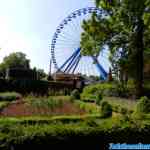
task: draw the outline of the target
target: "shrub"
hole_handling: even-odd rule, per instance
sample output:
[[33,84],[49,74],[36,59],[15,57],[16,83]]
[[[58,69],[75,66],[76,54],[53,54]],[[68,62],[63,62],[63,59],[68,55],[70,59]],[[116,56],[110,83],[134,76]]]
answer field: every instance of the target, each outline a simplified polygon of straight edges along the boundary
[[2,101],[1,103],[0,101],[0,111],[4,109],[3,108],[7,107],[8,106],[10,102],[6,101]]
[[99,106],[90,104],[91,103],[86,103],[82,101],[76,101],[75,105],[76,103],[78,107],[83,110],[90,114],[99,114]]
[[108,102],[104,101],[101,103],[101,115],[104,119],[105,118],[112,116],[112,107]]
[[100,101],[101,102],[103,98],[103,94],[99,92],[96,97],[96,104],[99,105],[100,105]]
[[133,96],[135,92],[134,91],[135,87],[134,89],[133,86],[127,85],[128,86],[124,85],[123,85],[117,82],[114,82],[110,83],[100,83],[92,85],[86,86],[83,90],[82,94],[81,95],[81,99],[85,101],[92,101],[96,99],[98,93],[103,93],[104,96],[111,96],[128,97]]
[[137,104],[136,109],[137,114],[138,113],[150,113],[150,100],[145,96],[143,98],[142,96]]
[[71,100],[80,99],[80,94],[79,90],[76,89],[72,91],[71,94]]
[[19,93],[13,92],[6,92],[4,93],[0,93],[0,101],[11,101],[16,100],[21,98],[21,95]]
[[121,107],[120,109],[120,113],[124,115],[127,114],[128,111],[127,108]]
[[98,94],[102,93],[105,97],[105,95],[110,96],[114,96],[115,91],[114,90],[114,86],[112,84],[106,83],[102,83],[93,85],[86,86],[83,90],[83,91],[81,95],[81,99],[85,101],[92,101],[93,103],[93,100],[96,100],[98,96]]

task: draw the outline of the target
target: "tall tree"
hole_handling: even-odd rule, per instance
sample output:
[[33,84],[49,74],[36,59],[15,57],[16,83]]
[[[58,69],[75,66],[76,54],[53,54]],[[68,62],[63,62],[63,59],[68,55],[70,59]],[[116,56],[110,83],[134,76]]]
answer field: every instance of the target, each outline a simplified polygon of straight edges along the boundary
[[[116,68],[118,68],[123,75],[127,73],[130,77],[134,78],[136,87],[136,94],[139,98],[143,93],[143,61],[144,51],[147,46],[148,48],[148,42],[146,43],[147,39],[146,32],[150,33],[149,32],[149,24],[148,24],[150,16],[146,12],[149,8],[149,0],[139,0],[135,1],[127,0],[96,0],[97,7],[106,10],[106,17],[97,17],[97,15],[95,20],[92,18],[84,23],[83,24],[84,33],[82,35],[81,42],[81,46],[83,50],[84,55],[87,55],[87,45],[82,43],[87,43],[87,41],[95,40],[94,44],[91,42],[89,47],[95,47],[96,43],[98,43],[99,52],[104,45],[108,45],[111,52],[111,56],[110,57]],[[88,25],[97,30],[96,32],[93,32],[95,30],[89,30]],[[90,53],[93,54],[96,52],[91,49]],[[88,33],[92,31],[93,35]],[[93,26],[93,22],[95,23]],[[99,37],[101,38],[94,38]],[[89,36],[90,35],[90,39]]]
[[0,74],[4,77],[5,75],[6,69],[11,68],[19,68],[30,69],[30,60],[26,58],[26,55],[24,53],[20,52],[16,52],[12,53],[8,56],[4,57],[3,61],[0,65]]

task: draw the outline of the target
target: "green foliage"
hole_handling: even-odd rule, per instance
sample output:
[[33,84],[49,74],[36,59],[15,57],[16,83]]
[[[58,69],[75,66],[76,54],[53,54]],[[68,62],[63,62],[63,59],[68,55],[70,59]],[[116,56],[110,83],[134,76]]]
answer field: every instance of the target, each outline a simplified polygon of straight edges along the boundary
[[0,100],[0,111],[4,108],[8,106],[10,102],[6,101],[2,101],[2,103]]
[[[0,119],[0,149],[10,150],[13,147],[15,150],[20,149],[28,149],[32,148],[41,149],[49,147],[62,148],[68,148],[68,143],[72,142],[75,149],[79,149],[82,147],[89,149],[104,149],[105,144],[114,143],[121,143],[125,142],[128,143],[130,142],[135,143],[140,140],[141,141],[145,141],[149,144],[150,128],[150,124],[148,123],[146,124],[140,121],[135,120],[130,122],[123,118],[118,118],[114,121],[112,118],[104,119],[99,119],[96,117],[88,117],[82,118],[78,116],[70,117],[67,116],[63,117],[57,117],[52,120],[53,124],[50,123],[50,119],[44,119],[42,118],[38,120],[44,123],[35,122],[37,123],[31,123],[34,119],[10,119],[6,118]],[[26,120],[31,124],[27,124]],[[60,121],[64,124],[58,123]]]
[[[83,32],[81,38],[81,43],[82,55],[93,56],[97,57],[106,45],[109,47],[110,53],[109,59],[110,59],[116,79],[120,80],[122,84],[126,84],[127,80],[130,78],[134,79],[136,88],[135,89],[135,93],[137,97],[141,96],[143,91],[142,87],[143,83],[143,71],[144,69],[143,64],[145,64],[144,60],[148,53],[145,54],[146,51],[149,51],[150,45],[148,41],[150,40],[150,28],[149,24],[150,20],[149,13],[145,12],[150,10],[149,5],[149,0],[139,0],[135,3],[134,1],[126,0],[122,1],[118,0],[109,1],[105,0],[95,0],[96,5],[101,9],[103,9],[103,13],[99,15],[93,14],[89,20],[83,22]],[[120,89],[121,93],[124,89]],[[149,56],[148,59],[149,61]]]
[[21,95],[19,93],[13,92],[6,92],[4,93],[0,93],[0,101],[10,101],[17,100],[21,98]]
[[[125,85],[121,83],[116,83],[115,86],[116,91],[117,95],[117,96],[124,97],[129,97],[129,95],[130,97],[129,92],[131,89],[130,89]],[[133,94],[133,93],[132,92],[132,94]]]
[[4,64],[6,68],[29,68],[29,60],[27,59],[25,54],[21,52],[15,52],[13,53],[12,53],[8,56],[5,57],[3,61],[3,65]]
[[108,102],[104,101],[101,103],[101,116],[105,118],[113,116],[112,115],[112,107]]
[[112,97],[104,97],[104,100],[108,102],[110,104],[111,104],[113,111],[119,113],[124,113],[122,114],[126,113],[124,112],[131,113],[133,112],[136,105],[136,101],[131,99],[122,98]]
[[43,69],[36,69],[34,66],[33,70],[37,73],[37,79],[40,80],[44,79],[46,76],[46,74]]
[[103,98],[103,94],[99,92],[96,97],[96,104],[99,105],[100,105],[100,101],[101,102]]
[[78,89],[76,89],[72,91],[71,94],[71,100],[75,100],[80,99],[80,93]]
[[20,68],[29,69],[30,67],[30,63],[29,65],[30,60],[25,57],[27,56],[23,53],[21,52],[16,52],[12,53],[8,56],[4,57],[3,61],[0,65],[0,71],[3,77],[5,77],[6,73],[5,75],[6,69],[11,68]]
[[54,108],[63,107],[63,103],[65,103],[60,99],[55,99],[51,97],[46,98],[45,96],[45,98],[39,97],[40,98],[31,97],[27,97],[26,100],[28,103],[29,104],[34,108],[41,109],[49,109],[53,110]]
[[95,101],[97,98],[99,93],[102,93],[103,96],[107,96],[108,98],[108,96],[123,97],[127,98],[133,96],[135,93],[135,89],[133,85],[129,85],[129,83],[127,86],[120,84],[122,83],[115,82],[111,82],[113,83],[100,83],[92,85],[87,86],[84,88],[82,93],[81,94],[81,99],[85,101]]
[[95,101],[96,99],[97,98],[98,98],[98,94],[100,94],[99,96],[101,95],[100,93],[104,94],[103,95],[108,95],[106,96],[113,94],[114,92],[113,93],[114,89],[114,86],[111,84],[105,83],[101,83],[99,84],[91,85],[87,86],[84,88],[82,93],[81,94],[81,99],[85,101]]
[[124,115],[127,114],[127,110],[128,112],[127,108],[122,107],[120,111],[120,113]]
[[48,93],[49,83],[48,81],[33,80],[25,79],[17,79],[13,80],[0,80],[0,83],[4,83],[0,86],[4,88],[0,89],[0,91],[15,91],[22,94],[36,93],[38,95],[46,95]]
[[147,97],[143,96],[145,97],[141,97],[141,98],[138,102],[136,108],[136,112],[139,113],[150,113],[150,101]]
[[76,101],[75,105],[76,103],[78,107],[79,105],[79,108],[86,111],[87,113],[92,114],[99,114],[100,113],[99,109],[100,111],[99,106],[95,105],[96,104],[87,103],[80,101]]

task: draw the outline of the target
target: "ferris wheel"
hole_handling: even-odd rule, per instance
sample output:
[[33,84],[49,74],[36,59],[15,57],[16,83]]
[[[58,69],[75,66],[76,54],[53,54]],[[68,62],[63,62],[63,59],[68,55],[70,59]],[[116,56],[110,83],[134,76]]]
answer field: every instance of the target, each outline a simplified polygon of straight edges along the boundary
[[107,77],[110,66],[111,66],[108,58],[109,56],[109,51],[107,47],[106,47],[100,52],[98,57],[96,58],[89,56],[82,56],[81,53],[82,49],[80,45],[81,34],[83,31],[82,26],[83,20],[91,19],[90,18],[93,13],[94,13],[98,15],[102,15],[103,14],[103,10],[95,7],[86,7],[88,8],[83,8],[75,11],[66,17],[59,25],[54,33],[50,47],[51,53],[51,58],[54,65],[54,67],[56,71],[54,72],[60,72],[68,74],[80,74],[89,76],[92,75],[100,76],[104,79],[108,78]]

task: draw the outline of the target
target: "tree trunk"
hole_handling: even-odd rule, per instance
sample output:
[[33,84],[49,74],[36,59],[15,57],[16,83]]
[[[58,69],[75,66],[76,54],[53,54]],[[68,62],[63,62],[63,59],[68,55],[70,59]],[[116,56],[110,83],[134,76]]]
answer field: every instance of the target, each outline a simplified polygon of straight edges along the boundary
[[137,62],[135,79],[136,85],[136,97],[138,98],[142,96],[143,96],[143,67],[144,69],[143,64],[143,53],[144,49],[143,51],[144,47],[143,40],[144,24],[142,19],[141,18],[139,19],[138,20],[136,34],[136,40],[135,38],[136,42],[135,41],[136,46],[135,44],[136,50],[136,56],[137,60],[132,60]]

